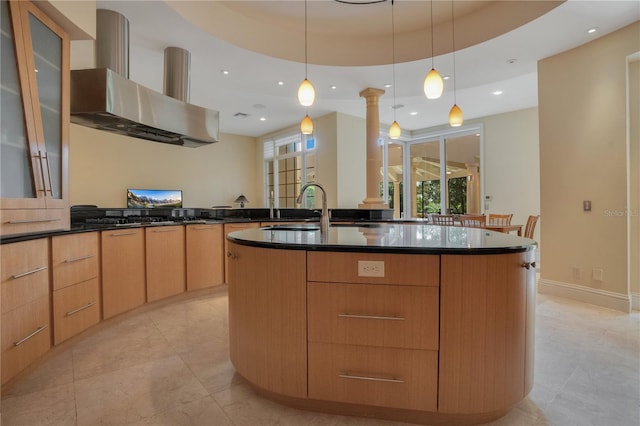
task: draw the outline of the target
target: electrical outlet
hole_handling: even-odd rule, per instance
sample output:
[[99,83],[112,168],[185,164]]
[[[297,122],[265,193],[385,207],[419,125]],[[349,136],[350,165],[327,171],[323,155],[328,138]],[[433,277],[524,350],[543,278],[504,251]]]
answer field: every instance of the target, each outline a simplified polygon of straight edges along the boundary
[[592,275],[592,279],[595,281],[603,281],[603,269],[601,268],[593,268]]
[[573,278],[577,280],[581,278],[581,269],[578,267],[574,267],[572,268],[573,274]]
[[384,277],[385,275],[384,261],[358,261],[358,276],[363,277]]

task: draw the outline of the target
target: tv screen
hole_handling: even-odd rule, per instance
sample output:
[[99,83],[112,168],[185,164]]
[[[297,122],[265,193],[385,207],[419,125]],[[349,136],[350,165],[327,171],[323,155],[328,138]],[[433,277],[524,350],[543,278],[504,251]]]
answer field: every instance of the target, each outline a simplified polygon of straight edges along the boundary
[[127,189],[127,208],[181,208],[182,206],[182,190],[159,190],[137,189]]

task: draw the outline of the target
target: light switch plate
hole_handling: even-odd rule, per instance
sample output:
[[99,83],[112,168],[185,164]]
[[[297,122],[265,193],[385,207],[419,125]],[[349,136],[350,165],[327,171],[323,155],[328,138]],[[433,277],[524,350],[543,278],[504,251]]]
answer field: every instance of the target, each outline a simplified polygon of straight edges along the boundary
[[384,277],[385,275],[384,261],[358,261],[358,276],[363,277]]

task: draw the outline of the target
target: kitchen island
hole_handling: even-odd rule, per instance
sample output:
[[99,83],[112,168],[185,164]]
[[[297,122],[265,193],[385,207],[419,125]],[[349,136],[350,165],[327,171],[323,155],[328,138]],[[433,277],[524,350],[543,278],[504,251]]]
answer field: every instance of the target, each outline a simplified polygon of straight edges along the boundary
[[529,393],[533,384],[534,327],[535,315],[535,241],[477,228],[372,223],[361,225],[331,226],[324,236],[315,225],[271,227],[234,232],[228,235],[230,357],[235,368],[257,391],[278,402],[305,409],[422,423],[481,423],[503,416]]

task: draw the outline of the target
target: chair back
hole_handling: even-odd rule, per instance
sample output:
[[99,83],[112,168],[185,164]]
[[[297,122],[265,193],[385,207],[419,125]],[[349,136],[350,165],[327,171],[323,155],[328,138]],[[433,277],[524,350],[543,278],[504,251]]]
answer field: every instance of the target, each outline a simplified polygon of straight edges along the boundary
[[440,214],[435,214],[431,216],[432,222],[433,224],[440,225],[454,225],[454,216],[452,215]]
[[510,225],[513,214],[494,214],[490,213],[488,217],[488,224],[491,225]]
[[464,214],[459,216],[460,220],[461,226],[466,227],[484,227],[486,224],[486,215]]
[[524,233],[524,237],[526,238],[533,239],[533,236],[536,225],[540,215],[530,215],[528,218],[525,228]]

